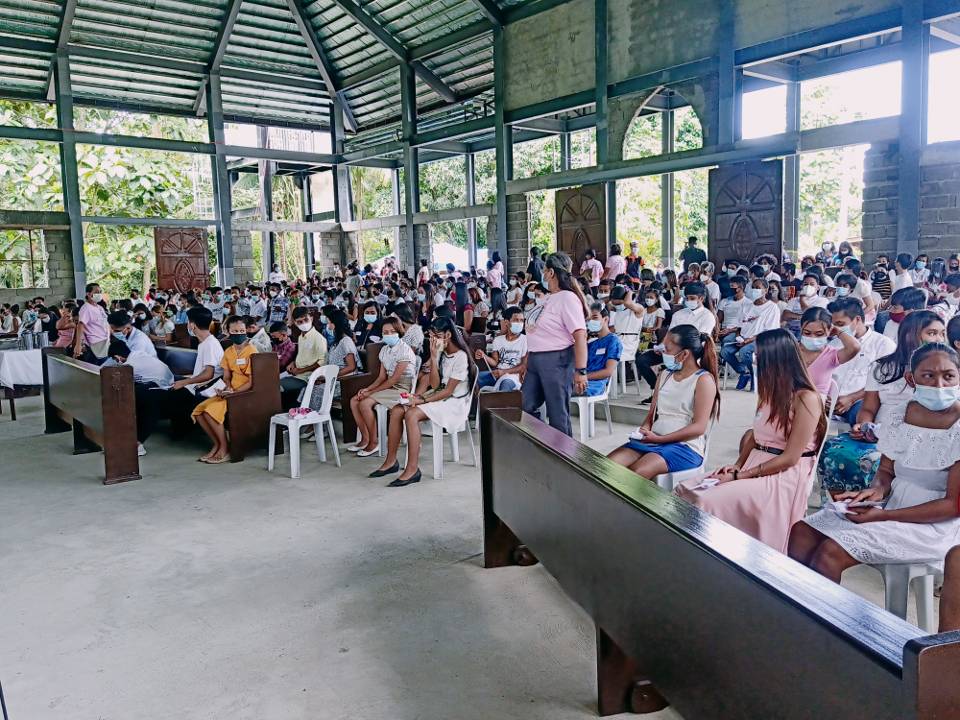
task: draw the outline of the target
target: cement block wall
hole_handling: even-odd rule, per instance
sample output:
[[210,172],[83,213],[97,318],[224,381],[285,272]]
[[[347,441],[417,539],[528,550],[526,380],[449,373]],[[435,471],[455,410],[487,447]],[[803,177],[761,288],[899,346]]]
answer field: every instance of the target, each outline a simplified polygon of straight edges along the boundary
[[40,288],[22,288],[0,289],[0,303],[17,304],[23,306],[24,302],[38,296],[42,296],[48,304],[54,304],[69,298],[75,298],[76,293],[74,273],[74,265],[69,230],[64,227],[41,227],[47,224],[66,225],[67,217],[65,213],[18,211],[0,211],[0,220],[4,226],[35,227],[42,232],[47,255],[48,286]]
[[[945,143],[931,148],[925,154],[921,169],[919,249],[932,257],[945,256],[960,251],[960,143]],[[896,143],[870,147],[865,157],[862,232],[863,240],[861,251],[869,263],[880,253],[895,254],[897,246],[899,191],[899,153]]]
[[401,269],[407,269],[411,274],[415,274],[415,269],[419,267],[420,259],[427,259],[429,267],[433,268],[433,256],[429,224],[414,224],[414,257],[410,257],[407,240],[407,226],[401,225],[398,229],[398,251],[397,255],[399,263]]
[[261,282],[262,278],[258,276],[253,253],[253,240],[251,231],[239,230],[233,230],[232,235],[234,262],[234,278],[235,284],[242,285],[248,282],[256,283]]

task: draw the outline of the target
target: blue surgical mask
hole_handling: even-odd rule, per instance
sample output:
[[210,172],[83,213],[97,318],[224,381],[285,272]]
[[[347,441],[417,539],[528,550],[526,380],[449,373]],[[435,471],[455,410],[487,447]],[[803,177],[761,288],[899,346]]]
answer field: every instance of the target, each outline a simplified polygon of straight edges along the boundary
[[599,320],[592,320],[587,321],[586,325],[588,332],[593,333],[598,333],[602,326],[602,322]]
[[382,339],[385,344],[389,347],[394,347],[399,343],[400,339],[399,335],[394,334],[392,335],[384,335]]
[[843,327],[839,327],[838,330],[842,333],[853,336],[855,334],[852,325],[848,325]]
[[956,387],[937,388],[919,385],[914,389],[913,399],[929,410],[936,412],[945,410],[953,405],[960,397],[960,387]]
[[700,306],[700,302],[695,300],[686,300],[684,304],[685,304],[686,309],[691,310],[691,311],[695,310]]
[[746,295],[749,299],[754,300],[759,299],[763,294],[763,290],[760,288],[756,288],[750,287],[745,290]]
[[420,302],[424,302],[426,299],[426,295],[423,293],[418,293],[417,296],[417,300]]
[[730,268],[728,267],[726,271],[728,277],[734,277],[737,273],[737,272],[736,268]]
[[849,289],[845,287],[839,286],[836,289],[836,297],[844,297],[849,295]]
[[676,356],[668,354],[662,354],[663,364],[666,369],[670,371],[677,371],[682,367],[682,363],[676,360]]
[[365,312],[364,316],[364,320],[368,323],[372,323],[376,322],[377,318],[377,314],[366,314]]
[[800,341],[804,348],[811,351],[819,351],[825,348],[829,340],[827,337],[819,337],[801,336]]
[[925,269],[926,265],[926,261],[916,261],[915,265],[916,269],[921,270]]
[[122,332],[115,332],[111,334],[115,339],[121,341],[125,341],[126,339],[126,335]]
[[512,334],[519,335],[523,330],[523,322],[515,322],[510,324],[510,330]]

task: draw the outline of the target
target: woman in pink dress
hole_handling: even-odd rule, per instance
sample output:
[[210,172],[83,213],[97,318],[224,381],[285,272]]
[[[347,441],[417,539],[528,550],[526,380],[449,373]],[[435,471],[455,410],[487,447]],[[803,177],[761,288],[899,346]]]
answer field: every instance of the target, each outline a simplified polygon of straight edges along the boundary
[[683,482],[676,489],[677,494],[700,508],[785,554],[792,525],[804,517],[814,477],[817,449],[826,429],[826,419],[821,395],[817,392],[801,358],[797,342],[789,332],[782,328],[759,333],[757,339],[758,411],[751,430],[742,439],[740,456],[735,464],[719,468],[707,478],[698,478]]
[[[860,343],[852,333],[833,326],[831,313],[820,307],[810,307],[801,315],[800,355],[816,389],[824,396],[828,394],[833,373],[836,368],[854,358],[860,351]],[[836,343],[829,342],[836,337]]]

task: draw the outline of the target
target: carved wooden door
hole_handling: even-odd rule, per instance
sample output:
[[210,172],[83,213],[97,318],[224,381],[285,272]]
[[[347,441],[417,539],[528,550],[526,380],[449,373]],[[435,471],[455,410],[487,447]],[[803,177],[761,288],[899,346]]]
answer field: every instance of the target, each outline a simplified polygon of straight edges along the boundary
[[199,228],[176,228],[156,227],[154,233],[157,270],[157,286],[162,289],[175,289],[180,292],[186,292],[195,287],[205,288],[209,283],[208,255],[207,244],[207,230]]
[[722,166],[709,172],[709,258],[719,267],[725,260],[733,258],[748,264],[758,255],[768,253],[779,259],[782,253],[783,186],[783,160],[770,160]]
[[577,274],[585,250],[589,248],[593,249],[601,263],[606,263],[606,220],[604,186],[600,184],[565,190],[558,190],[555,197],[556,204],[557,249],[571,256],[574,262],[574,273]]

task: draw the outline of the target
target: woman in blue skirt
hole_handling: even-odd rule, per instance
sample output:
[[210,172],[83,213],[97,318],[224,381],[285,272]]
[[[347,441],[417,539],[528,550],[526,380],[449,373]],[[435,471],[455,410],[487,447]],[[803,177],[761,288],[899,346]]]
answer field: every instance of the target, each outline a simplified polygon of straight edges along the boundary
[[710,422],[718,415],[720,398],[718,389],[716,348],[711,337],[691,325],[678,325],[669,330],[664,339],[663,367],[655,387],[649,414],[627,444],[614,451],[607,457],[650,480],[658,475],[699,468],[703,463],[705,437]]

